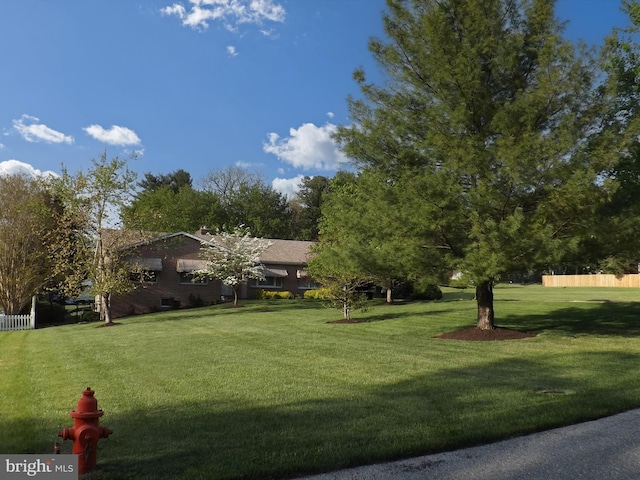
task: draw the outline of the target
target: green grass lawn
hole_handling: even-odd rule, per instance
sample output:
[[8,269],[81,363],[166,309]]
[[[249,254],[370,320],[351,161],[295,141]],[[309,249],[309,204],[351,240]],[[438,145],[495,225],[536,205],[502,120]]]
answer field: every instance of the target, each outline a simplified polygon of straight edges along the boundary
[[[235,310],[227,305],[130,317],[109,328],[96,328],[96,324],[82,324],[15,332],[0,332],[0,453],[51,453],[59,431],[74,423],[67,413],[75,407],[83,388],[92,387],[105,414],[100,422],[114,431],[110,438],[99,440],[98,469],[86,479],[179,479],[284,478],[479,444],[591,419],[640,406],[640,289],[544,289],[539,286],[499,286],[495,289],[497,325],[537,333],[536,338],[498,342],[463,342],[433,338],[438,334],[474,324],[476,305],[471,291],[447,290],[442,301],[373,306],[366,312],[353,315],[368,321],[360,324],[328,324],[341,314],[310,301],[285,300],[250,302]],[[66,441],[62,453],[71,453],[71,442]]]

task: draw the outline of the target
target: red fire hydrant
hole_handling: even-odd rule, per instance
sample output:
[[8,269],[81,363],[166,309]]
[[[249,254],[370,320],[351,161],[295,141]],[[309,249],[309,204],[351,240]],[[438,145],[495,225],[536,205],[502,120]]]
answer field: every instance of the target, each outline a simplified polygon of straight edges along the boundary
[[97,408],[97,401],[94,397],[94,391],[88,387],[82,393],[82,397],[79,399],[76,410],[71,411],[69,414],[74,420],[74,426],[71,428],[65,428],[57,435],[64,440],[70,439],[74,441],[72,453],[78,455],[78,474],[82,475],[95,469],[97,454],[97,446],[99,438],[106,438],[113,432],[108,428],[99,426],[99,418],[105,413]]

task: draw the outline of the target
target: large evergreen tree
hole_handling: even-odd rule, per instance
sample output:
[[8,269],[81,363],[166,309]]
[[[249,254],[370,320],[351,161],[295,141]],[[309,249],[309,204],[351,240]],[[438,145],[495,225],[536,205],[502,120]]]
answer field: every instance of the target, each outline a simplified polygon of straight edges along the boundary
[[613,127],[608,113],[615,107],[610,83],[603,81],[597,63],[562,37],[562,28],[554,15],[554,0],[388,0],[388,13],[383,17],[387,40],[371,39],[370,49],[389,80],[384,86],[370,83],[361,69],[354,74],[364,99],[348,99],[354,125],[339,128],[336,138],[358,166],[381,173],[385,188],[395,187],[399,222],[392,242],[412,241],[430,256],[437,252],[444,268],[464,271],[475,283],[478,308],[477,326],[482,329],[494,329],[493,284],[506,273],[555,260],[575,244],[574,239],[609,191],[603,173],[626,151],[628,143],[623,131]]

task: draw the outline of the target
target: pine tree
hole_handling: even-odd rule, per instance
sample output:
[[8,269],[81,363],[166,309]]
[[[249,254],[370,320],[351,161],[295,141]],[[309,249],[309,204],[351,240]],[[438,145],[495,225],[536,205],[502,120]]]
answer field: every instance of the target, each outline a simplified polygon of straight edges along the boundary
[[609,184],[602,175],[628,149],[627,137],[607,124],[614,96],[593,58],[562,37],[562,27],[554,15],[554,0],[389,0],[383,23],[388,40],[371,39],[369,48],[388,79],[382,86],[368,82],[363,70],[354,73],[364,99],[348,99],[353,125],[340,128],[336,136],[347,154],[361,168],[382,171],[385,185],[397,188],[398,234],[389,242],[411,241],[430,256],[437,252],[447,269],[464,271],[476,284],[479,329],[494,329],[493,285],[507,273],[554,261],[576,244],[576,234],[586,227],[598,204],[606,200]]

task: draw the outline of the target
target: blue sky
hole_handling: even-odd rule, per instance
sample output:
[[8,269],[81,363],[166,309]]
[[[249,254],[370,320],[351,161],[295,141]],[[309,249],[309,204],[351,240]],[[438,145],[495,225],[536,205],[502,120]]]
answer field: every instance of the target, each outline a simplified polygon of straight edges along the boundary
[[[0,173],[27,172],[31,173],[60,172],[63,164],[72,172],[86,168],[106,150],[108,157],[139,154],[129,166],[140,173],[167,173],[181,168],[190,172],[196,183],[208,172],[236,165],[260,172],[277,190],[291,194],[303,174],[332,176],[345,160],[329,136],[338,124],[349,124],[346,96],[359,94],[351,73],[359,66],[374,76],[377,69],[366,46],[370,36],[383,36],[381,21],[385,0],[1,0],[0,5],[0,42],[2,46],[0,88]],[[599,44],[612,26],[626,23],[618,0],[557,0],[557,16],[569,22],[565,33],[572,39],[583,38],[589,43]]]

